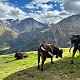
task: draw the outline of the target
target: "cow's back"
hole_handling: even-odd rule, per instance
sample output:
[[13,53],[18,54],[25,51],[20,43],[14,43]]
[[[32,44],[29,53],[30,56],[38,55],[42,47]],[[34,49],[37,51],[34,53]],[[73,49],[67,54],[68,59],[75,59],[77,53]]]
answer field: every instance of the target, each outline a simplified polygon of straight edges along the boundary
[[53,49],[51,44],[41,44],[38,49],[38,53],[41,57],[46,56],[47,57],[51,57],[48,52],[49,52],[53,53]]

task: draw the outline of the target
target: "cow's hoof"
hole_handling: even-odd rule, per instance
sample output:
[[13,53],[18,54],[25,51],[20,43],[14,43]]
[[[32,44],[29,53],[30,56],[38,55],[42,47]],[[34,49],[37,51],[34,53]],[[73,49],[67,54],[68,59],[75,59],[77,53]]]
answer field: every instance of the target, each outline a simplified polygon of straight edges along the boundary
[[40,69],[40,67],[37,68]]
[[54,64],[52,61],[51,64]]
[[43,69],[40,70],[43,71]]
[[71,59],[70,64],[74,64],[73,59],[72,61]]

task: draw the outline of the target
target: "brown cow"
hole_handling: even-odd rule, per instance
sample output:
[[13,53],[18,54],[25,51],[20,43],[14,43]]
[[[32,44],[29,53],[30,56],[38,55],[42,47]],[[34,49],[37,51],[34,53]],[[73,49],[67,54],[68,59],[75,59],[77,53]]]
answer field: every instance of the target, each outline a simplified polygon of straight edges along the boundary
[[53,60],[53,55],[56,55],[56,58],[58,58],[58,56],[62,58],[62,55],[63,51],[62,50],[58,50],[60,49],[56,47],[51,44],[41,44],[38,49],[38,70],[40,67],[39,63],[40,61],[40,55],[42,59],[42,62],[41,71],[43,71],[43,66],[46,59],[47,58],[51,58],[51,63],[53,64],[52,58]]

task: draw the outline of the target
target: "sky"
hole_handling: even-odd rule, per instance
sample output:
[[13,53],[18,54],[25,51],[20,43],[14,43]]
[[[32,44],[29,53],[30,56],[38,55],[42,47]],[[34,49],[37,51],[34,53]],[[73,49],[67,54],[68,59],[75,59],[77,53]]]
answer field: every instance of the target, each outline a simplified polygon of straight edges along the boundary
[[51,24],[52,23],[56,23],[67,17],[77,14],[79,14],[80,12],[80,0],[0,0],[0,19],[18,19],[22,20],[26,18],[33,18],[38,21],[43,23],[47,23]]

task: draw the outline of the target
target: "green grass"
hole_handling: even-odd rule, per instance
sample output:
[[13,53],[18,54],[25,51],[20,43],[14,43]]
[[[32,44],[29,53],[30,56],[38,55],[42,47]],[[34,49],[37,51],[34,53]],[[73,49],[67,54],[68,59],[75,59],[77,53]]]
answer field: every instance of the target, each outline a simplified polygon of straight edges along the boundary
[[[67,48],[63,48],[63,57],[64,58],[60,59],[61,58],[57,59],[55,57],[53,58],[54,64],[51,64],[50,62],[50,58],[46,58],[48,59],[45,61],[44,67],[44,71],[38,70],[37,67],[37,51],[29,52],[27,52],[28,56],[27,58],[20,60],[15,60],[14,55],[15,54],[1,55],[0,56],[0,80],[78,80],[80,77],[80,58],[78,50],[77,52],[74,59],[75,63],[76,64],[70,64],[71,56],[72,54],[68,52],[70,50]],[[41,65],[41,60],[40,63]]]

